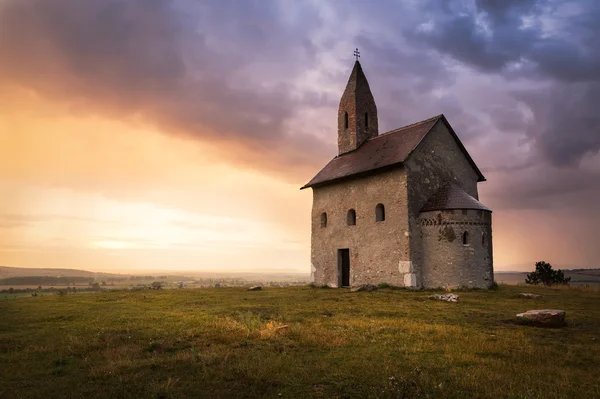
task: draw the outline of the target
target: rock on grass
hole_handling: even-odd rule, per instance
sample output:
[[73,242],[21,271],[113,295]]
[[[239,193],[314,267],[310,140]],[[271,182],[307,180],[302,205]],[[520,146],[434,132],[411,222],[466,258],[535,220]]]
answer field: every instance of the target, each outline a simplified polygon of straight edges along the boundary
[[363,284],[365,285],[360,285],[352,288],[351,291],[352,292],[367,291],[369,292],[377,290],[377,286],[370,284]]
[[564,310],[550,309],[542,309],[540,310],[531,310],[515,315],[520,319],[531,323],[535,325],[550,327],[559,327],[565,325],[565,318],[566,314]]
[[519,296],[524,297],[530,299],[542,298],[541,297],[541,295],[530,293],[519,293]]
[[433,299],[442,301],[453,302],[457,302],[459,298],[459,296],[455,294],[436,294],[428,297],[429,299]]

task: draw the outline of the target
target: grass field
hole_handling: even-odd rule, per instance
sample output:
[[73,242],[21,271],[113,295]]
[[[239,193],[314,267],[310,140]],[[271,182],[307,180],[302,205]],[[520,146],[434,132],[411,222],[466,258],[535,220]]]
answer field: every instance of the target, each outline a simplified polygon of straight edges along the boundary
[[[500,286],[497,290],[460,292],[460,303],[447,303],[426,299],[430,292],[397,290],[351,293],[347,290],[294,287],[248,292],[242,288],[166,290],[35,297],[0,300],[0,398],[217,398],[222,397],[355,398],[600,398],[600,290]],[[568,326],[560,329],[535,328],[514,323],[515,313],[538,308],[566,309]],[[517,293],[527,291],[544,295],[539,299],[521,299]]]

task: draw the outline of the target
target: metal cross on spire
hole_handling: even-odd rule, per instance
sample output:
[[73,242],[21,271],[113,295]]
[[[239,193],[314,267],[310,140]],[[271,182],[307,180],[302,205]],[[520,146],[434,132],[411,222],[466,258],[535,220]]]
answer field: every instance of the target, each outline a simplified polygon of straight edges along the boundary
[[354,55],[356,58],[356,60],[357,62],[360,57],[360,53],[357,47],[354,51]]

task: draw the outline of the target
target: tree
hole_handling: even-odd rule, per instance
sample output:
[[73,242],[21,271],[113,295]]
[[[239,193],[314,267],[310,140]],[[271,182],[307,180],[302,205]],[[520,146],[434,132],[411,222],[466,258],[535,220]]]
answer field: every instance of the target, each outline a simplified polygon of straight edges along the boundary
[[567,284],[571,281],[571,277],[565,278],[562,270],[553,270],[551,264],[544,261],[540,261],[535,263],[535,271],[527,274],[526,284],[530,284],[534,285],[543,284],[547,286],[550,286],[554,284]]

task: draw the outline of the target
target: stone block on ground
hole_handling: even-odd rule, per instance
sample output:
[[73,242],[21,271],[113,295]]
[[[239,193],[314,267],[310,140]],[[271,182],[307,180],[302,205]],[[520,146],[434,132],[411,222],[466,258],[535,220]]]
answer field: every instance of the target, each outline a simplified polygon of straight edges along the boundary
[[354,287],[351,288],[351,292],[367,291],[369,292],[374,291],[378,288],[374,285],[370,284],[364,284],[362,285],[361,285]]
[[566,315],[565,311],[556,309],[543,309],[539,310],[531,310],[515,315],[522,320],[530,322],[538,325],[550,327],[559,327],[565,325],[565,319]]
[[428,298],[442,301],[453,302],[457,302],[459,298],[459,296],[455,294],[436,294],[428,297]]
[[248,287],[248,291],[257,291],[262,290],[262,286],[253,286],[249,288]]
[[540,298],[541,298],[541,295],[530,293],[520,293],[519,296],[531,299]]

